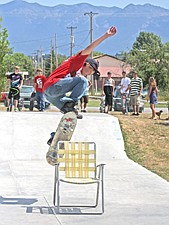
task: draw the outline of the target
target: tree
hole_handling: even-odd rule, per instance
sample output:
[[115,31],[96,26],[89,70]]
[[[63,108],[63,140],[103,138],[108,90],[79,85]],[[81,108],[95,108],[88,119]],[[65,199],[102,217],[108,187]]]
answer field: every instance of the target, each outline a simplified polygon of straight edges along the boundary
[[151,76],[154,76],[156,80],[159,87],[165,89],[167,89],[169,85],[169,80],[168,71],[167,67],[169,62],[166,53],[168,48],[168,44],[164,45],[162,42],[160,37],[152,33],[144,32],[140,32],[140,33],[133,45],[131,50],[126,55],[127,62],[131,64],[133,68],[137,70],[138,71],[141,78],[143,79],[144,85],[148,85],[148,81]]
[[7,54],[4,58],[4,61],[7,66],[7,71],[11,72],[12,71],[13,71],[15,66],[19,66],[20,68],[20,70],[24,71],[28,71],[32,70],[32,60],[27,56],[26,56],[22,53],[9,53],[11,54]]
[[6,54],[10,51],[9,44],[9,43],[7,39],[8,37],[8,33],[6,29],[4,28],[2,28],[1,21],[2,23],[2,18],[0,18],[0,92],[1,92],[5,85],[6,79],[5,74],[6,70],[6,66],[4,62],[4,58]]
[[[45,73],[46,77],[50,77],[49,76],[51,72],[51,56],[49,53],[47,56],[46,54],[45,61]],[[67,59],[67,56],[59,54],[57,55],[58,65],[58,66],[64,61]],[[56,54],[55,56],[54,51],[52,51],[52,70],[53,72],[56,68],[56,62],[55,58],[56,60]]]

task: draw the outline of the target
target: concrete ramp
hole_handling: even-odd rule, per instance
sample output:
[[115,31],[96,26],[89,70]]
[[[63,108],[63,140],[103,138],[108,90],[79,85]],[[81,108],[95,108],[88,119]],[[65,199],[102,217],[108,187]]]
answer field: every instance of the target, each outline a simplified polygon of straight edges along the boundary
[[[73,141],[92,141],[96,142],[97,150],[98,163],[105,163],[105,213],[102,215],[83,215],[81,210],[79,216],[71,215],[58,215],[52,205],[54,168],[46,162],[45,157],[48,147],[46,143],[49,137],[50,132],[55,130],[62,114],[53,112],[21,112],[13,113],[0,112],[0,122],[1,126],[0,133],[0,225],[7,225],[11,224],[20,225],[27,225],[32,224],[47,225],[87,225],[99,224],[112,225],[168,225],[169,221],[169,183],[158,176],[130,160],[127,157],[124,150],[124,145],[122,136],[117,118],[106,114],[94,113],[85,113],[83,119],[78,121],[76,129],[72,138]],[[81,189],[77,188],[77,201],[84,201],[89,200],[93,197],[87,187]],[[66,198],[62,200],[68,202],[74,201],[74,188],[64,186],[63,191]]]

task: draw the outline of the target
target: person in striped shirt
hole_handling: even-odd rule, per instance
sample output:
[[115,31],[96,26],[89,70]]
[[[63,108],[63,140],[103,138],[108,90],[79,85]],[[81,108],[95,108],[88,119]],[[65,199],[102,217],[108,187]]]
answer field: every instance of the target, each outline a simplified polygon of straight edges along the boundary
[[138,77],[138,73],[137,72],[133,72],[133,78],[131,79],[130,86],[130,103],[133,107],[133,114],[131,115],[135,115],[138,116],[139,114],[140,97],[143,87],[143,83],[141,78]]

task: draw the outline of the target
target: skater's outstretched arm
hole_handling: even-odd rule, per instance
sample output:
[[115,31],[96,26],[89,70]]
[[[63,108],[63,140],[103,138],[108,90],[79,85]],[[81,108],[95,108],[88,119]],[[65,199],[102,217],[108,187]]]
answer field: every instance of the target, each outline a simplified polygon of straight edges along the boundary
[[116,34],[116,28],[117,27],[113,26],[111,27],[110,27],[108,31],[104,34],[94,41],[88,46],[83,50],[82,49],[81,55],[88,55],[92,52],[95,47],[96,47],[106,39],[109,37],[110,37]]

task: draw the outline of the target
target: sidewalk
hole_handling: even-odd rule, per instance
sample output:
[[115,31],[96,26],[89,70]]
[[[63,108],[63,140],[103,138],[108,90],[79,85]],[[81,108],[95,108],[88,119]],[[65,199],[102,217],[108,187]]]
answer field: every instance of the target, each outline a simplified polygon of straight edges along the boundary
[[[62,114],[54,112],[47,112],[43,113],[37,112],[24,112],[12,113],[0,112],[0,123],[1,121],[0,138],[0,225],[61,225],[103,225],[164,225],[168,225],[169,219],[169,183],[158,176],[130,160],[127,157],[124,150],[124,145],[119,125],[117,118],[106,114],[96,113],[86,113],[83,120],[79,120],[72,139],[74,141],[96,141],[98,162],[105,163],[105,213],[102,215],[60,215],[56,214],[52,204],[54,167],[51,166],[46,162],[45,157],[48,147],[46,143],[50,133],[55,130]],[[87,187],[79,193],[79,201],[84,201],[90,198]],[[72,189],[67,190],[67,201],[71,200],[71,195],[74,193]]]

